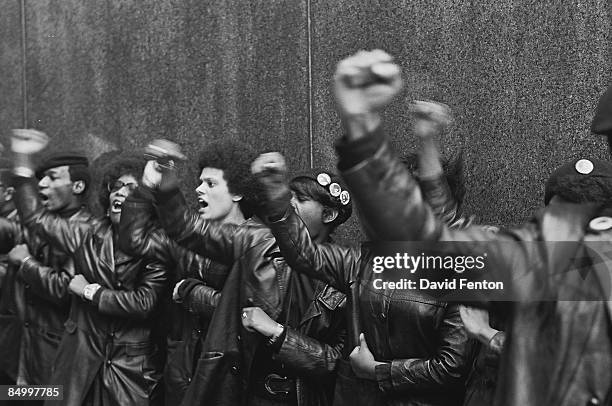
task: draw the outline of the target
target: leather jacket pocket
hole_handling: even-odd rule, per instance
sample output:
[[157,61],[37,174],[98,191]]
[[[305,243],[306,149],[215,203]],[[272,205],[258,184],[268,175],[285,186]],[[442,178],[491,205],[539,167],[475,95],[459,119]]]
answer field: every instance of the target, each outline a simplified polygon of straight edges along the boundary
[[323,291],[319,295],[317,299],[321,303],[329,310],[333,311],[340,307],[344,307],[346,303],[346,295],[339,291],[329,285],[326,285]]

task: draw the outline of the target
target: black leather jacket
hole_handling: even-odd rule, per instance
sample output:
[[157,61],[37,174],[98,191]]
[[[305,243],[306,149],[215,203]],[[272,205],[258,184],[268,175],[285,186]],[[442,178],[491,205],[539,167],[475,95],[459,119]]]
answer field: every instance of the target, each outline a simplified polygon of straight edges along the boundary
[[553,201],[524,225],[493,234],[481,228],[450,229],[437,219],[424,201],[415,181],[402,166],[380,134],[370,134],[361,143],[370,143],[370,147],[357,150],[354,143],[347,143],[339,149],[343,175],[373,235],[380,240],[429,241],[443,241],[448,251],[465,255],[487,251],[489,261],[495,261],[495,266],[486,269],[489,279],[506,281],[505,289],[513,294],[513,301],[497,384],[496,405],[528,406],[543,405],[587,405],[612,404],[612,302],[610,298],[610,282],[612,229],[590,228],[591,219],[602,216],[599,205]]
[[[287,266],[269,229],[257,219],[252,219],[241,225],[224,224],[203,220],[196,214],[187,209],[182,195],[177,189],[157,196],[158,217],[169,236],[182,246],[210,259],[232,266],[217,308],[214,314],[194,378],[184,400],[183,405],[199,404],[238,405],[246,401],[251,377],[252,362],[257,350],[264,340],[260,335],[247,332],[241,325],[240,312],[244,306],[258,306],[275,320],[279,320],[292,276],[291,269]],[[327,405],[330,399],[322,388],[332,383],[337,360],[340,356],[344,337],[342,325],[344,318],[342,303],[343,295],[330,288],[317,292],[308,309],[305,309],[299,325],[289,329],[277,357],[295,371],[298,377],[298,401],[300,405]]]
[[152,334],[157,307],[166,285],[166,270],[161,264],[146,259],[131,257],[114,248],[113,230],[108,218],[87,222],[78,222],[73,219],[65,219],[49,213],[42,209],[35,186],[29,179],[20,179],[17,188],[17,206],[24,225],[32,232],[42,236],[74,258],[76,272],[83,275],[89,283],[97,283],[102,286],[95,295],[92,302],[71,295],[70,312],[56,357],[51,383],[64,386],[64,398],[61,405],[81,406],[92,385],[97,385],[105,404],[120,405],[150,405],[159,403],[161,369],[162,361],[157,352]]
[[[45,237],[22,227],[18,218],[0,220],[0,251],[6,253],[16,245],[26,243],[32,257],[19,266],[7,265],[7,284],[3,287],[6,317],[13,312],[11,306],[18,315],[21,332],[21,341],[9,343],[7,348],[17,349],[11,356],[18,357],[18,368],[16,380],[18,384],[47,384],[50,380],[54,360],[69,311],[70,303],[68,292],[68,285],[74,273],[73,261],[66,253],[56,247],[51,246]],[[57,215],[76,223],[87,223],[92,217],[86,209],[74,209]]]
[[[376,377],[379,390],[383,392],[389,404],[398,405],[448,405],[461,404],[464,381],[470,365],[471,344],[461,322],[458,306],[433,299],[408,290],[374,289],[372,280],[379,276],[372,271],[372,256],[367,248],[346,248],[329,244],[315,244],[311,241],[305,226],[293,210],[289,210],[284,218],[269,224],[287,261],[295,270],[325,281],[346,293],[351,292],[352,308],[358,315],[356,332],[363,332],[374,358],[385,363],[376,367]],[[351,334],[346,347],[345,358],[356,345],[355,334]]]
[[[229,269],[227,265],[217,263],[184,248],[170,239],[154,220],[153,197],[147,188],[137,188],[126,200],[122,206],[122,213],[119,234],[119,247],[127,253],[136,256],[145,256],[165,263],[169,271],[169,285],[163,306],[161,324],[165,326],[163,334],[167,344],[166,364],[164,370],[165,398],[167,404],[179,405],[192,379],[196,364],[200,354],[201,341],[205,338],[212,315],[220,297],[220,290],[225,282]],[[172,299],[172,291],[176,283],[186,278],[188,283],[183,283],[179,292],[180,303],[175,303]]]

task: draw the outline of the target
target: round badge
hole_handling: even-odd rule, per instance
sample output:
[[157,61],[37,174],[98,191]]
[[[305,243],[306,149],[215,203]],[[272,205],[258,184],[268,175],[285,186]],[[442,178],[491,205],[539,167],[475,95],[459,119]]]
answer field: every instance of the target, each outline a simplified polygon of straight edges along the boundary
[[589,223],[589,227],[592,231],[596,231],[598,232],[602,231],[606,231],[612,228],[612,218],[604,216],[605,217],[599,217],[592,219]]
[[346,191],[342,191],[340,195],[340,201],[342,205],[347,205],[350,201],[350,197],[349,192],[345,190]]
[[575,163],[575,168],[578,173],[585,174],[585,175],[590,173],[593,171],[594,167],[593,163],[590,160],[586,159],[581,159]]
[[325,173],[319,173],[321,174],[317,175],[317,181],[320,185],[325,187],[331,183],[331,179],[329,175]]
[[337,183],[333,183],[329,185],[329,193],[334,197],[338,197],[341,193],[342,190],[341,189],[340,185]]

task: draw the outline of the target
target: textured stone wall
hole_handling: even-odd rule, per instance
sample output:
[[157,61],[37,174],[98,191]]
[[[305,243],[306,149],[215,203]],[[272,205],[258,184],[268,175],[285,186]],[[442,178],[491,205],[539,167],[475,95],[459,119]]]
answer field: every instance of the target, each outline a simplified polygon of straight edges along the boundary
[[[21,49],[21,32],[20,4],[18,0],[2,0],[2,10],[0,14],[0,123],[0,134],[4,135],[12,128],[23,126],[23,103],[21,83],[22,72]],[[1,143],[6,144],[4,138]]]
[[313,2],[314,37],[313,42],[316,152],[315,156],[326,160],[332,153],[330,141],[340,130],[327,82],[337,60],[361,48],[382,48],[396,56],[403,69],[406,87],[403,97],[391,107],[387,115],[387,129],[401,154],[417,145],[409,130],[409,121],[404,113],[408,102],[418,98],[439,100],[449,104],[455,112],[456,126],[442,141],[447,157],[463,147],[468,190],[465,210],[487,223],[509,225],[524,221],[543,202],[543,183],[552,170],[563,161],[582,154],[607,157],[603,141],[590,135],[589,127],[596,101],[612,78],[611,40],[612,4],[608,1],[521,1],[515,0],[466,2],[453,0],[433,1],[367,1],[321,0]]
[[[287,155],[293,169],[334,166],[332,142],[341,131],[328,86],[337,61],[359,49],[382,48],[395,55],[404,70],[406,90],[387,112],[387,130],[400,154],[416,146],[405,112],[408,101],[417,98],[436,99],[451,105],[456,115],[456,125],[442,140],[446,156],[463,148],[468,192],[465,209],[488,223],[508,225],[523,221],[542,201],[543,181],[556,165],[577,155],[608,156],[602,141],[590,135],[588,130],[596,100],[611,80],[611,2],[604,0],[407,1],[287,0],[212,1],[194,0],[107,0],[103,1],[53,0],[26,0],[28,125],[48,132],[55,137],[56,145],[135,148],[156,137],[168,137],[182,144],[192,159],[203,139],[229,137],[243,140],[262,150],[279,150]],[[0,67],[3,77],[0,111],[2,130],[22,124],[22,100],[21,96],[19,0],[2,0],[3,11],[0,15]],[[359,236],[355,221],[340,235],[342,240]],[[185,170],[185,188],[194,187],[196,172]]]

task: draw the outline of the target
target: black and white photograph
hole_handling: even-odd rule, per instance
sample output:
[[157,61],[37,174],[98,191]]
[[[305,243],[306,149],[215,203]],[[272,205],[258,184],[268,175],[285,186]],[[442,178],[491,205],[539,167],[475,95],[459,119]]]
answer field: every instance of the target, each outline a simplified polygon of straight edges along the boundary
[[0,406],[612,406],[612,0],[0,0]]

